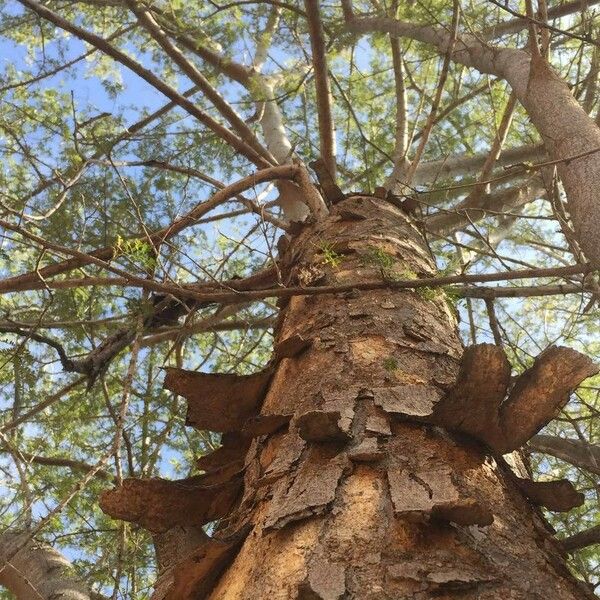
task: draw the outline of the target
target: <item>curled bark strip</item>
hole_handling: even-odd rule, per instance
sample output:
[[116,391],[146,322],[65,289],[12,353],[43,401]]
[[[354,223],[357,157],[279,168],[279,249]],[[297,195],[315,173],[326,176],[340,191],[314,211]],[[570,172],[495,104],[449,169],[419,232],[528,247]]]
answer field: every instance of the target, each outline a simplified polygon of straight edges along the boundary
[[251,375],[219,374],[211,374],[168,368],[164,387],[186,398],[188,402],[187,424],[201,430],[210,430],[220,432],[228,432],[241,431],[247,419],[256,415],[266,392],[273,371],[265,370]]
[[417,384],[404,384],[398,386],[374,389],[374,403],[379,406],[387,413],[400,415],[417,418],[425,418],[430,416],[436,403],[440,400],[441,394],[437,387]]
[[278,343],[275,347],[274,352],[273,361],[277,362],[285,358],[292,358],[298,355],[305,350],[311,345],[312,341],[311,339],[306,339],[298,334],[294,334]]
[[433,420],[451,429],[458,429],[469,433],[480,439],[489,437],[490,432],[497,433],[498,427],[496,422],[499,407],[505,396],[510,380],[510,365],[503,350],[492,344],[480,344],[469,347],[465,350],[456,384],[444,399],[435,407]]
[[209,473],[218,471],[229,465],[234,464],[243,465],[244,459],[251,442],[250,438],[235,432],[224,433],[221,440],[221,447],[197,459],[196,464],[199,469]]
[[162,573],[167,569],[185,558],[186,556],[200,545],[207,542],[210,538],[201,527],[195,527],[177,526],[166,531],[153,534],[152,538],[156,554],[159,572]]
[[319,556],[317,560],[314,560],[310,566],[306,580],[301,584],[298,590],[298,600],[337,600],[346,596],[346,571],[343,564],[329,561],[324,556]]
[[492,512],[476,500],[471,498],[467,498],[436,505],[432,509],[431,514],[432,518],[446,522],[450,522],[466,526],[474,525],[483,526],[488,526],[492,524],[494,520]]
[[208,537],[200,544],[183,560],[162,574],[156,585],[152,600],[195,600],[207,596],[223,571],[232,561],[247,535],[249,528],[236,535],[222,540]]
[[247,420],[243,429],[243,433],[249,437],[258,437],[264,435],[269,435],[288,425],[293,415],[283,415],[273,414],[271,415],[258,415]]
[[[449,560],[445,557],[440,557],[446,561],[434,561],[435,567],[427,565],[422,562],[408,560],[398,564],[394,564],[387,567],[387,573],[392,579],[401,580],[410,580],[424,584],[431,589],[438,590],[448,589],[459,590],[474,588],[482,583],[493,581],[495,577],[482,569],[476,569],[461,565],[443,564]],[[437,559],[438,557],[431,557]]]
[[381,459],[384,455],[383,451],[379,449],[377,438],[373,437],[366,437],[359,444],[348,451],[348,455],[351,461],[356,462],[375,462]]
[[561,347],[550,347],[535,360],[534,365],[518,378],[507,399],[503,402],[510,379],[510,366],[502,349],[492,344],[481,344],[468,348],[465,352],[457,382],[450,392],[435,407],[429,421],[446,428],[465,432],[484,442],[497,453],[504,454],[522,446],[553,418],[568,401],[570,392],[586,378],[598,372],[598,367],[587,357],[572,349]]
[[311,442],[344,442],[350,440],[350,433],[351,419],[343,417],[340,411],[317,411],[308,412],[301,415],[296,419],[296,424],[300,437],[305,440]]
[[583,504],[585,500],[584,494],[576,490],[570,481],[563,479],[554,481],[542,482],[536,482],[529,479],[515,478],[518,486],[525,495],[535,504],[556,512],[567,512]]
[[500,409],[500,423],[510,445],[505,451],[516,449],[525,443],[547,423],[555,417],[568,401],[570,393],[586,378],[597,373],[599,368],[590,358],[574,350],[563,347],[551,347],[536,358],[534,365],[518,378],[508,398]]
[[171,481],[157,478],[149,479],[126,479],[121,486],[104,492],[100,498],[100,508],[114,518],[136,523],[152,532],[163,532],[178,525],[197,526],[222,518],[228,514],[235,504],[242,486],[241,477],[223,481],[216,481],[210,476],[203,475],[176,481]]

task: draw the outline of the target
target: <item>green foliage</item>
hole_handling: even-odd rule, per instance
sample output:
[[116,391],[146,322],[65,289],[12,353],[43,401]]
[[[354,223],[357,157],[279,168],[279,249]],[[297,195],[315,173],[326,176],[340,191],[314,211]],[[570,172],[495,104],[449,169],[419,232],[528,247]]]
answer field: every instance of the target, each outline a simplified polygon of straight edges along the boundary
[[[135,275],[171,285],[208,284],[216,287],[274,265],[280,231],[255,215],[241,214],[237,196],[207,210],[217,187],[250,175],[256,168],[181,106],[166,106],[170,99],[114,60],[15,3],[0,1],[0,29],[5,58],[0,79],[0,207],[2,218],[52,244],[39,243],[3,228],[0,240],[0,278],[37,272],[71,257],[57,246],[81,252],[113,248],[110,264]],[[12,431],[7,439],[24,453],[94,464],[114,443],[127,374],[133,371],[120,463],[124,476],[183,478],[196,472],[195,458],[218,447],[219,436],[185,427],[185,401],[163,389],[164,366],[245,374],[261,370],[271,357],[276,300],[268,298],[227,311],[211,304],[181,316],[179,321],[144,333],[136,363],[131,365],[131,346],[119,352],[88,392],[83,384],[63,392],[80,374],[63,372],[53,347],[9,332],[0,334],[0,419],[3,425],[55,396],[56,400]],[[453,211],[472,189],[481,172],[446,170],[454,157],[489,156],[510,91],[504,81],[452,63],[421,163],[438,160],[435,176],[411,181],[423,205],[414,226],[424,233],[441,268],[437,275],[491,273],[529,266],[548,267],[573,263],[574,246],[564,238],[552,204],[541,198],[509,210],[518,217],[499,241],[494,237],[506,222],[494,210],[440,239],[428,231],[427,216]],[[261,127],[266,111],[277,103],[293,157],[307,164],[321,153],[312,53],[302,3],[278,6],[278,25],[266,31],[267,23],[277,21],[269,3],[221,3],[169,0],[157,4],[171,39],[188,40],[184,53],[267,147]],[[338,149],[338,183],[344,191],[373,190],[388,179],[395,154],[397,97],[389,34],[358,36],[345,30],[339,3],[321,3]],[[0,297],[0,320],[56,340],[70,358],[79,361],[153,312],[155,297],[130,286],[70,284],[68,280],[112,276],[110,270],[89,264],[56,276],[37,276],[29,287],[16,284]],[[155,567],[152,540],[141,529],[117,524],[99,511],[97,498],[111,483],[95,477],[42,531],[44,538],[73,558],[76,571],[104,597],[135,598],[148,598]],[[600,359],[600,309],[588,292],[566,295],[498,299],[494,302],[513,372],[521,373],[550,344],[566,344]],[[105,39],[180,93],[190,84],[187,77],[136,22],[125,2],[44,2],[66,19]],[[0,498],[0,524],[6,527],[25,522],[32,498],[34,519],[40,519],[78,487],[85,471],[24,461],[5,448],[0,455],[3,476]],[[413,160],[436,95],[443,59],[431,46],[401,38],[409,160]],[[571,513],[547,515],[562,538],[599,522],[595,476],[558,459],[532,452],[532,468],[540,478],[568,478],[586,492],[587,504]],[[554,36],[550,61],[580,102],[591,94],[588,112],[597,119],[599,97],[591,76],[594,46],[565,35]],[[582,386],[545,433],[600,445],[598,377]],[[465,345],[493,340],[484,301],[471,299],[468,306],[450,287],[419,287],[414,292],[426,300],[443,300],[460,315]],[[393,4],[400,20],[449,26],[453,4],[436,0]],[[418,278],[399,258],[374,245],[365,250],[361,261],[391,282]],[[502,9],[483,2],[462,3],[461,29],[476,33],[509,18]],[[530,159],[512,168],[496,167],[487,194],[502,193],[524,184],[534,172]],[[523,108],[518,105],[502,151],[540,142]],[[597,585],[600,579],[598,546],[573,554],[570,565],[579,576]],[[201,212],[183,230],[154,247],[147,234],[168,226],[199,207]],[[596,14],[593,6],[552,23],[566,31],[587,31]],[[263,185],[242,192],[279,217],[275,190]],[[316,249],[323,265],[338,270],[345,259],[332,243],[321,242]],[[189,96],[194,106],[234,131],[203,92]],[[493,42],[519,49],[527,46],[527,28]],[[261,72],[253,63],[258,42],[270,45]],[[355,0],[356,15],[379,12],[378,3]],[[393,356],[381,358],[385,372],[397,371],[398,361]],[[514,286],[558,283],[551,279],[509,283]],[[217,65],[195,51],[195,46],[221,58]],[[227,72],[239,62],[245,75],[232,77]],[[117,459],[113,456],[105,468],[114,476]],[[441,302],[422,309],[436,310]]]
[[323,255],[322,263],[334,269],[338,268],[342,262],[343,256],[335,251],[333,246],[330,243],[322,241],[318,246],[318,251]]
[[383,362],[383,366],[385,370],[391,372],[395,371],[398,367],[398,362],[396,358],[394,357],[386,357]]
[[141,239],[133,239],[127,240],[118,235],[113,250],[114,258],[116,259],[122,256],[127,258],[133,263],[149,273],[153,271],[156,266],[156,257],[154,249],[148,241]]
[[427,286],[423,286],[415,288],[416,293],[423,299],[428,301],[432,301],[439,297],[440,291],[436,288],[431,287]]
[[377,266],[383,271],[391,272],[396,263],[395,257],[378,247],[368,247],[368,252],[364,254],[363,259],[365,264]]

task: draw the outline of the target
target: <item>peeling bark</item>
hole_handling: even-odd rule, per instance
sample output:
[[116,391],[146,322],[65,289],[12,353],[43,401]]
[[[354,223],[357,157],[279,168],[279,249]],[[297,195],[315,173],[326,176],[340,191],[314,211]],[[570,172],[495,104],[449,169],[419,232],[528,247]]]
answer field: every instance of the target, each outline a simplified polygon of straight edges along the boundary
[[515,478],[518,486],[529,499],[537,505],[542,506],[552,511],[561,512],[567,512],[583,504],[585,500],[584,494],[576,491],[571,483],[567,480],[563,479],[555,481],[537,482],[527,479]]
[[469,348],[465,353],[457,382],[448,395],[437,404],[427,419],[446,428],[465,432],[482,441],[499,454],[504,454],[520,447],[536,434],[541,428],[554,418],[567,402],[572,391],[586,378],[598,372],[598,366],[587,357],[572,349],[561,347],[551,347],[537,357],[533,365],[518,377],[506,400],[504,400],[510,380],[510,367],[502,349],[492,344],[481,344]]
[[219,540],[205,536],[183,560],[176,560],[160,576],[151,600],[179,600],[187,598],[204,598],[223,570],[232,559],[245,537],[245,531],[238,535],[226,540]]
[[[257,598],[397,598],[483,600],[546,598],[578,600],[587,596],[567,570],[561,553],[533,501],[548,503],[558,489],[563,508],[580,498],[568,484],[520,482],[499,454],[526,441],[565,402],[571,389],[594,368],[591,363],[573,351],[553,348],[541,356],[508,395],[510,368],[502,351],[494,346],[476,346],[463,353],[453,315],[440,292],[433,298],[415,291],[384,289],[292,298],[282,307],[268,383],[233,378],[212,380],[207,375],[170,371],[168,386],[185,395],[194,407],[194,423],[216,424],[227,433],[221,449],[198,462],[208,474],[188,482],[124,483],[125,488],[108,493],[102,507],[146,525],[168,529],[186,520],[186,527],[212,518],[222,518],[212,539],[204,542],[176,567],[181,581],[194,582],[187,587],[172,580],[164,598],[252,599]],[[404,212],[386,201],[361,195],[340,201],[325,220],[301,228],[281,258],[282,272],[290,286],[300,281],[325,285],[411,272],[417,277],[428,277],[435,271],[423,239]],[[203,481],[212,475],[223,486],[226,477],[239,486],[226,503]],[[319,249],[324,239],[342,255],[339,265],[324,264]],[[226,541],[242,537],[248,535],[233,551]],[[222,574],[217,579],[207,574],[213,570]],[[535,414],[523,414],[527,405]]]
[[103,493],[100,500],[102,510],[113,517],[136,523],[153,532],[163,532],[176,526],[199,526],[224,517],[229,513],[238,497],[242,483],[233,473],[219,474],[214,478],[209,475],[192,477],[184,480],[172,481],[161,479],[126,479],[121,486]]
[[271,376],[271,372],[267,370],[252,375],[240,376],[232,374],[211,374],[192,372],[168,367],[164,387],[185,397],[188,402],[187,424],[200,429],[222,432],[240,431],[248,418],[255,416]]

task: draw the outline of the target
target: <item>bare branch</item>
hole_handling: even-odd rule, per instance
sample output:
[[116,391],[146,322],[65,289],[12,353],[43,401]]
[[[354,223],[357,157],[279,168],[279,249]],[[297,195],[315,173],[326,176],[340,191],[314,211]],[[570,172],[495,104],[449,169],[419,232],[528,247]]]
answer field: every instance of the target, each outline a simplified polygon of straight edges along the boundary
[[452,57],[458,34],[458,29],[460,18],[460,4],[459,0],[453,0],[453,14],[451,28],[451,33],[446,45],[444,58],[435,94],[426,123],[421,133],[421,137],[417,149],[406,174],[406,180],[398,183],[410,186],[417,168],[420,162],[434,124],[437,111],[439,106],[452,59]]
[[463,227],[480,221],[487,216],[501,214],[531,202],[545,194],[542,179],[536,176],[531,178],[523,185],[515,188],[511,188],[492,194],[478,194],[473,196],[471,201],[467,204],[466,199],[454,208],[441,210],[425,218],[424,224],[427,231],[440,236],[444,236]]
[[270,163],[245,142],[211,117],[149,70],[144,67],[127,55],[110,44],[103,38],[72,23],[34,0],[17,0],[22,4],[32,10],[44,19],[53,23],[58,27],[89,43],[122,64],[184,109],[250,161],[260,167],[268,167]]
[[547,435],[536,435],[529,442],[528,447],[530,451],[548,454],[590,472],[600,475],[600,447],[575,439],[563,438]]
[[583,531],[561,540],[561,545],[564,550],[571,553],[589,546],[600,543],[600,525],[599,525]]
[[[502,23],[497,24],[483,31],[481,35],[482,39],[491,40],[504,36],[520,32],[527,27],[527,16],[519,14],[518,18]],[[600,0],[587,0],[584,4],[579,0],[572,0],[574,1],[555,6],[547,11],[548,19],[556,19],[586,10],[591,7],[600,3]],[[506,9],[508,5],[502,4],[499,8]]]
[[335,181],[336,171],[336,155],[335,132],[331,106],[332,95],[328,75],[328,71],[323,30],[319,6],[319,0],[305,0],[305,5],[308,21],[312,52],[312,58],[314,69],[317,104],[316,102],[319,126],[321,156],[330,175]]
[[[191,211],[168,226],[147,235],[142,234],[131,239],[149,239],[153,243],[161,243],[196,223],[199,218],[214,208],[222,204],[232,197],[260,183],[277,179],[292,179],[296,176],[297,166],[289,164],[262,170],[229,185],[215,193],[212,197],[194,207]],[[73,257],[65,261],[44,267],[32,272],[4,279],[0,283],[0,294],[28,289],[31,284],[36,284],[50,277],[90,264],[98,264],[104,267],[109,267],[104,261],[110,261],[115,255],[115,248],[111,246],[88,253],[76,252],[77,257],[68,248],[62,248],[59,252]],[[1,225],[15,232],[15,227],[4,220]],[[43,240],[35,236],[38,243],[43,247],[51,247]],[[131,282],[131,278],[128,276],[124,278]],[[16,229],[23,233],[22,229],[17,227]],[[156,291],[166,291],[157,289]]]
[[82,581],[73,576],[72,571],[73,567],[68,559],[50,546],[31,540],[28,532],[5,532],[0,537],[0,562],[3,566],[0,572],[0,584],[12,591],[19,600],[50,600],[59,597],[69,600],[93,600],[94,596],[87,590]]
[[171,42],[153,18],[149,10],[145,9],[137,0],[127,0],[127,4],[140,22],[165,52],[198,87],[228,121],[244,142],[269,162],[274,163],[275,159],[263,147],[256,138],[253,132],[197,68],[194,64],[187,60],[179,48]]

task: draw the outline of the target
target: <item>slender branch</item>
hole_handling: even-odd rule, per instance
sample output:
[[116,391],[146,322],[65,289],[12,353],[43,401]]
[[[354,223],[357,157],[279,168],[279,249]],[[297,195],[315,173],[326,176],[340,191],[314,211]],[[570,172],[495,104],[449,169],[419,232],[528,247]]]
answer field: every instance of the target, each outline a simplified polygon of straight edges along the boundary
[[497,318],[493,299],[489,298],[485,299],[486,310],[487,310],[490,327],[492,332],[495,344],[500,347],[503,345],[499,325]]
[[312,60],[314,68],[316,95],[317,100],[316,105],[318,118],[320,139],[320,150],[321,156],[330,175],[335,181],[336,173],[336,155],[335,132],[331,104],[332,94],[329,80],[323,29],[319,5],[319,0],[305,0],[305,8],[307,13],[312,53]]
[[589,529],[585,530],[561,540],[560,543],[563,549],[567,552],[571,553],[589,546],[600,543],[600,524]]
[[62,388],[55,393],[51,395],[45,400],[41,402],[28,411],[23,413],[11,421],[2,425],[0,429],[0,433],[6,433],[24,422],[29,420],[59,400],[65,395],[82,384],[87,381],[87,377],[80,377]]
[[409,144],[408,135],[407,104],[406,86],[404,80],[404,64],[400,42],[397,37],[390,36],[390,43],[394,75],[395,97],[396,101],[395,128],[395,143],[393,155],[393,169],[389,176],[384,183],[384,187],[389,190],[395,191],[395,182],[406,180],[406,171],[408,167],[407,153]]
[[11,333],[52,347],[57,353],[61,364],[64,371],[69,372],[83,372],[78,367],[77,362],[68,357],[62,345],[55,340],[45,335],[40,334],[34,331],[28,331],[16,326],[3,325],[5,326],[0,327],[0,333]]
[[[594,272],[597,268],[590,263],[562,267],[542,268],[532,268],[505,272],[421,278],[423,279],[358,281],[335,285],[316,287],[305,287],[299,286],[221,291],[197,291],[208,287],[205,283],[200,286],[195,284],[178,286],[166,285],[141,279],[138,281],[132,280],[130,285],[171,294],[177,298],[189,298],[202,303],[227,304],[249,302],[266,298],[288,298],[294,296],[318,295],[382,289],[404,289],[408,290],[429,287],[434,288],[443,287],[452,292],[468,294],[472,297],[517,297],[528,294],[518,291],[524,288],[505,288],[494,294],[494,288],[452,288],[453,284],[477,283],[553,277],[566,277]],[[530,295],[550,295],[550,289],[555,294],[574,293],[586,291],[582,286],[572,287],[565,286],[548,286],[545,292]],[[226,287],[221,284],[215,284],[215,287]]]
[[270,163],[245,142],[207,114],[202,111],[194,104],[152,72],[141,65],[126,54],[108,43],[105,39],[70,22],[34,0],[17,0],[22,4],[36,13],[42,18],[97,48],[129,69],[159,91],[176,103],[250,161],[260,167],[268,167]]
[[[448,157],[421,163],[415,175],[414,184],[424,184],[441,178],[476,175],[487,159],[490,153],[481,153],[479,154],[468,154]],[[507,167],[527,161],[538,160],[546,156],[543,144],[533,144],[502,151],[496,165]]]
[[[587,35],[580,35],[560,29],[551,25],[544,21],[534,18],[533,15],[525,15],[510,8],[507,3],[501,2],[498,0],[486,0],[489,2],[516,17],[524,24],[521,28],[536,26],[566,36],[570,38],[579,40],[592,45],[600,46],[600,42]],[[546,12],[549,18],[553,17],[550,10]],[[588,7],[596,2],[586,2]],[[579,8],[581,8],[581,2],[578,2]],[[496,28],[496,32],[501,28]],[[493,36],[498,38],[498,35]]]
[[446,48],[441,72],[439,78],[435,94],[427,120],[421,134],[421,138],[418,146],[407,172],[405,182],[400,182],[410,186],[417,168],[420,162],[431,132],[433,128],[436,115],[440,102],[452,60],[452,56],[458,35],[458,27],[460,19],[460,4],[459,0],[453,0],[453,14],[451,28],[451,33]]
[[220,320],[210,317],[193,324],[175,328],[144,337],[141,343],[141,347],[146,347],[167,341],[180,340],[190,336],[208,331],[213,332],[261,329],[268,329],[273,328],[276,324],[276,319],[272,317],[268,317],[254,320],[236,319],[238,320]]
[[[277,179],[292,179],[296,176],[297,166],[288,164],[262,170],[235,182],[218,191],[210,198],[194,207],[191,211],[168,226],[147,235],[143,233],[130,239],[148,239],[152,244],[161,243],[176,235],[188,227],[193,225],[205,214],[214,208],[222,204],[232,197],[258,184]],[[101,261],[109,261],[115,256],[115,249],[112,245],[89,253],[78,252],[76,257],[69,249],[63,248],[60,252],[73,257],[65,261],[44,267],[32,272],[4,279],[0,283],[0,293],[14,292],[29,289],[30,284],[42,282],[48,278],[93,263],[97,264],[97,258]],[[6,228],[14,231],[22,229],[4,221]],[[50,247],[45,241],[36,236],[36,240],[42,247]],[[100,266],[107,266],[104,262],[100,262]],[[129,282],[132,278],[125,277]]]
[[482,168],[479,178],[478,185],[473,188],[459,208],[468,208],[470,205],[478,202],[486,187],[485,181],[491,176],[494,167],[500,155],[511,125],[514,113],[517,103],[517,98],[515,93],[511,92],[504,110],[489,153]]
[[[517,33],[527,28],[527,19],[525,15],[518,13],[518,18],[502,23],[497,24],[485,30],[481,34],[481,38],[490,41],[506,35]],[[600,0],[586,0],[584,4],[579,0],[573,0],[573,1],[558,5],[552,8],[547,11],[548,19],[556,19],[576,13],[587,9],[600,3]],[[507,4],[503,4],[499,7],[506,10]]]
[[[83,158],[82,166],[105,155],[121,142],[130,138],[141,131],[150,124],[166,114],[178,105],[172,100],[147,116],[127,127],[117,136],[104,146],[99,149],[88,158]],[[69,172],[65,174],[57,174],[56,176],[45,179],[28,194],[21,201],[26,202],[43,192],[54,184],[61,183],[65,176],[73,177],[77,172]],[[187,99],[198,91],[197,86],[193,86],[181,94]]]
[[186,58],[178,47],[171,42],[154,19],[149,11],[136,0],[126,0],[127,4],[142,25],[165,52],[199,88],[212,103],[224,118],[228,120],[236,132],[240,135],[242,140],[268,161],[274,164],[275,160],[270,154],[259,142],[253,132],[199,70]]
[[423,221],[425,230],[437,236],[443,236],[469,225],[476,223],[488,216],[501,214],[528,203],[544,195],[543,181],[538,177],[532,177],[522,185],[514,188],[509,188],[493,194],[480,194],[468,206],[464,201],[454,208],[440,210],[426,217]]
[[237,0],[233,2],[218,6],[214,2],[210,2],[216,7],[214,11],[206,17],[209,18],[220,12],[234,7],[255,4],[267,4],[293,12],[305,18],[307,17],[306,13],[301,9],[291,4],[277,0]]
[[[87,471],[91,470],[93,466],[85,462],[63,457],[51,457],[25,452],[19,449],[19,456],[23,458],[26,462],[47,466],[65,467],[73,471]],[[113,480],[113,475],[108,471],[101,469],[96,474],[100,479],[107,480]]]
[[548,454],[585,470],[600,475],[600,447],[577,439],[561,438],[555,436],[545,435],[536,435],[529,442],[528,447],[530,451]]

